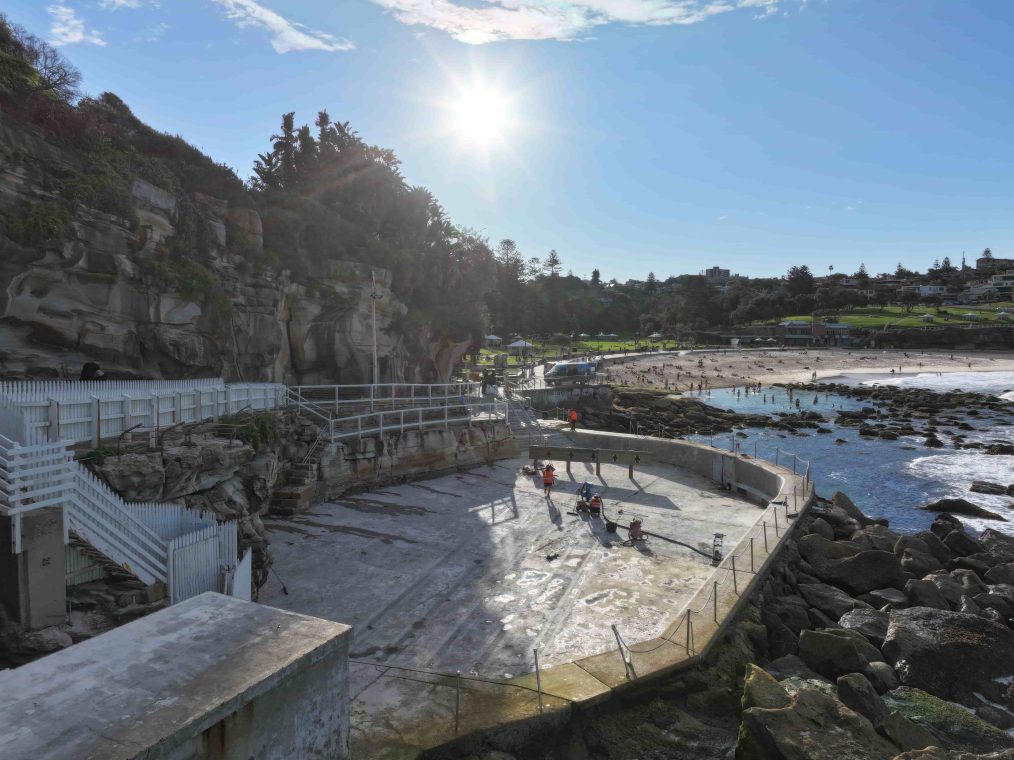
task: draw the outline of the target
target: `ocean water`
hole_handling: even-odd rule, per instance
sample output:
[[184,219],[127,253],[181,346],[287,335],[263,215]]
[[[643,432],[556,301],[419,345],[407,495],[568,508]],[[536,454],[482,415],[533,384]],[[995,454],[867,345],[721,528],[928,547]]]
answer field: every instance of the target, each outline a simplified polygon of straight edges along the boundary
[[[969,487],[975,479],[1005,484],[1014,483],[1014,456],[988,456],[977,450],[933,449],[922,446],[923,437],[901,437],[893,441],[862,438],[854,427],[838,427],[833,421],[823,425],[833,431],[830,435],[807,430],[805,436],[764,429],[747,429],[745,438],[728,434],[714,437],[714,445],[729,448],[739,441],[741,452],[774,460],[776,453],[781,464],[795,462],[799,472],[808,464],[819,494],[827,497],[840,489],[868,514],[889,518],[892,526],[906,533],[927,528],[935,515],[917,508],[940,498],[960,497],[1005,516],[1010,522],[961,517],[967,526],[979,530],[989,527],[1014,535],[1014,497],[969,493]],[[800,411],[813,410],[832,420],[837,409],[855,409],[870,403],[826,394],[796,393],[791,401],[784,389],[763,389],[761,394],[737,395],[730,389],[721,389],[699,398],[714,406],[739,412],[771,413],[796,411],[795,400],[800,400]],[[945,390],[957,388],[1014,399],[1014,373],[975,373],[927,374],[898,377],[841,377],[837,382],[870,384],[877,383]],[[1001,440],[1014,442],[1014,430],[981,416],[967,418],[976,431],[962,431],[969,441]],[[708,443],[710,436],[695,436]]]

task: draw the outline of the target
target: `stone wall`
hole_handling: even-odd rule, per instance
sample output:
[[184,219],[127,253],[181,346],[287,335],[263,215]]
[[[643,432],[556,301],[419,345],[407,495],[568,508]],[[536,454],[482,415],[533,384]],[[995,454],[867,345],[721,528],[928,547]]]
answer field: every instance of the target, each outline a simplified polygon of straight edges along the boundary
[[474,466],[494,460],[516,456],[520,449],[504,422],[483,422],[472,426],[443,429],[415,430],[335,444],[329,448],[321,462],[319,494],[321,498],[336,498],[351,490],[407,481]]

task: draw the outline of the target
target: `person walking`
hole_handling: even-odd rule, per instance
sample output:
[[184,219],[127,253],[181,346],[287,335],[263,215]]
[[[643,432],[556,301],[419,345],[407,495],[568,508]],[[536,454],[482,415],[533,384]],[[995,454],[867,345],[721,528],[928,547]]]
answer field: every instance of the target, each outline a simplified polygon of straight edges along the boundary
[[555,468],[551,463],[547,463],[543,471],[544,494],[548,497],[551,495],[551,491],[555,481]]
[[577,410],[572,408],[569,412],[568,417],[570,424],[571,430],[574,431],[576,430],[576,426],[578,419],[578,414]]

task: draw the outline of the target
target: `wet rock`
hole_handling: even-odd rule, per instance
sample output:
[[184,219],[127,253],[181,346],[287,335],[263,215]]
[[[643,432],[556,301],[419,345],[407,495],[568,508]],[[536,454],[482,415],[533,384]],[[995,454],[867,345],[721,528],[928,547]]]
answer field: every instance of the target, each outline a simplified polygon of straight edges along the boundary
[[960,531],[964,531],[964,527],[959,519],[948,513],[943,513],[936,516],[930,527],[930,531],[935,535],[942,540],[951,532],[955,530]]
[[987,519],[1006,521],[1004,517],[996,513],[960,498],[949,498],[936,501],[919,508],[921,509],[934,512],[940,512],[970,516]]
[[941,572],[937,572],[926,576],[923,580],[931,581],[938,589],[952,609],[957,609],[960,605],[961,599],[967,592],[958,580],[949,574]]
[[1003,596],[993,593],[983,593],[973,597],[974,602],[983,610],[991,609],[997,611],[1003,620],[1010,619],[1014,614],[1014,609],[1008,600]]
[[897,556],[901,557],[906,549],[913,549],[923,553],[931,553],[928,545],[921,539],[915,536],[901,535],[897,540],[891,549]]
[[982,532],[979,538],[979,542],[988,558],[987,564],[992,565],[1010,563],[1014,563],[1014,537],[989,528]]
[[762,613],[770,612],[789,630],[797,636],[801,630],[811,627],[807,612],[808,604],[801,598],[794,596],[783,596],[776,598],[766,605]]
[[968,614],[981,615],[981,609],[974,599],[968,596],[962,596],[957,610],[964,613]]
[[800,634],[799,645],[799,655],[806,665],[827,678],[834,678],[852,672],[862,672],[868,663],[884,659],[880,652],[858,632],[844,630],[804,631]]
[[893,666],[902,684],[919,688],[944,699],[974,690],[977,684],[1014,673],[1014,631],[980,617],[959,612],[915,607],[892,611],[882,652],[887,662]]
[[1000,443],[995,443],[985,448],[984,453],[988,455],[1014,455],[1014,444]]
[[846,494],[839,492],[835,492],[831,499],[833,506],[845,512],[847,516],[857,521],[862,526],[867,526],[875,523],[876,519],[868,516],[859,509]]
[[836,620],[848,612],[858,608],[869,609],[869,605],[851,597],[838,589],[823,583],[816,584],[801,584],[796,588],[808,604]]
[[856,609],[839,616],[838,625],[842,628],[848,630],[854,630],[861,634],[875,646],[879,648],[883,643],[887,631],[889,620],[888,613],[870,608]]
[[838,624],[824,613],[816,608],[809,608],[807,612],[814,629],[837,629],[841,627]]
[[986,481],[974,481],[970,487],[971,492],[993,495],[1007,495],[1007,486]]

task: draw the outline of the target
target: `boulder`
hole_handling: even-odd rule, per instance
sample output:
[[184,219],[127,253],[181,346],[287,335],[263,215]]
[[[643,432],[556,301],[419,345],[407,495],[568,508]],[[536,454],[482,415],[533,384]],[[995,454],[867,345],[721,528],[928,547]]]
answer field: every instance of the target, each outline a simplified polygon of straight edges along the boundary
[[978,541],[989,558],[988,564],[993,565],[1007,563],[1014,563],[1014,537],[997,531],[990,527],[982,532]]
[[903,592],[894,588],[882,588],[870,591],[866,596],[873,607],[880,609],[886,605],[890,605],[891,609],[901,609],[909,606],[909,601],[907,595]]
[[887,631],[890,614],[869,608],[863,608],[847,612],[839,618],[838,625],[844,630],[854,630],[861,634],[876,647],[882,646]]
[[980,543],[966,534],[963,530],[959,531],[955,530],[950,532],[942,541],[952,552],[960,557],[965,557],[982,552],[983,548]]
[[984,576],[992,565],[973,557],[967,556],[963,557],[959,556],[946,565],[947,569],[952,571],[961,569],[970,570],[980,577]]
[[875,520],[864,514],[852,501],[847,495],[841,492],[836,492],[831,499],[833,506],[842,511],[850,518],[856,520],[860,525],[865,526],[874,524]]
[[945,700],[975,690],[977,684],[1014,673],[1014,631],[978,616],[947,610],[938,610],[925,607],[913,607],[908,609],[892,611],[882,651],[886,661],[893,666],[902,684],[920,688]]
[[885,551],[892,551],[895,544],[900,537],[897,533],[882,525],[875,524],[866,526],[854,532],[851,537],[851,542],[863,550],[875,549]]
[[870,722],[832,696],[815,689],[803,688],[794,696],[789,706],[777,709],[751,708],[743,712],[735,753],[736,760],[887,760],[897,754],[896,747],[877,733]]
[[985,575],[985,580],[993,584],[1014,584],[1014,563],[1004,563],[992,567]]
[[812,627],[807,612],[808,604],[798,596],[782,596],[774,599],[763,607],[763,611],[769,612],[777,617],[785,627],[797,636],[801,630]]
[[967,569],[956,569],[950,571],[950,575],[959,581],[966,594],[973,596],[979,593],[983,593],[987,591],[986,586],[974,571]]
[[796,655],[786,655],[773,660],[765,666],[764,670],[779,681],[791,678],[797,678],[801,680],[812,680],[825,681],[824,677],[812,670]]
[[830,561],[814,568],[817,575],[822,581],[838,587],[850,594],[857,596],[879,588],[896,584],[901,580],[903,572],[898,558],[892,552],[873,550],[863,552],[843,559]]
[[1005,621],[1014,616],[1014,610],[1007,598],[995,593],[983,593],[973,597],[974,602],[978,605],[980,609],[992,609],[997,611]]
[[959,519],[948,513],[943,513],[936,516],[930,527],[930,531],[943,541],[947,534],[954,530],[964,531],[964,527]]
[[898,687],[900,683],[892,667],[887,662],[872,662],[864,669],[863,673],[869,680],[878,694],[883,694]]
[[943,570],[943,565],[934,558],[932,554],[918,550],[914,548],[906,548],[901,555],[900,561],[902,569],[920,578],[928,574],[939,570]]
[[854,556],[859,553],[860,549],[847,543],[834,541],[812,533],[800,538],[797,543],[798,550],[802,558],[815,568],[831,560],[838,560]]
[[928,545],[921,539],[915,536],[905,535],[901,535],[897,540],[891,550],[898,556],[901,557],[906,549],[914,549],[924,553],[930,553]]
[[811,526],[811,533],[818,535],[828,540],[834,540],[835,536],[834,529],[827,521],[822,518],[818,517],[813,522]]
[[960,605],[962,597],[967,593],[958,580],[949,574],[942,572],[938,572],[927,575],[923,580],[931,581],[935,585],[949,605],[951,609],[957,609]]
[[961,498],[947,498],[919,507],[923,510],[970,516],[979,518],[1006,521],[1005,517]]
[[929,731],[936,737],[936,746],[947,749],[981,753],[1002,751],[1014,747],[1014,739],[1005,732],[977,717],[968,710],[939,698],[919,689],[903,686],[883,696],[888,708],[899,712],[905,717]]
[[943,543],[940,538],[930,531],[926,530],[918,533],[914,536],[923,541],[927,546],[929,551],[941,564],[945,565],[953,558],[953,554]]
[[969,490],[972,492],[991,495],[1007,495],[1007,486],[986,481],[974,481]]
[[[907,718],[896,710],[891,710],[876,726],[878,732],[907,753],[911,750],[921,750],[929,747],[937,750],[936,745],[939,741],[934,734],[922,726]],[[893,760],[903,757],[900,755]]]
[[816,584],[801,584],[796,588],[808,604],[836,620],[840,618],[849,611],[860,608],[870,609],[869,605],[864,602],[854,599],[838,589],[823,583]]
[[974,599],[968,596],[962,596],[957,611],[969,614],[980,615],[982,611],[978,604],[974,600]]
[[812,628],[817,630],[826,629],[839,629],[840,627],[837,622],[818,609],[814,608],[809,608],[807,612],[811,622]]
[[790,702],[789,695],[776,679],[755,664],[748,664],[744,682],[744,687],[741,704],[743,710],[755,707],[774,709],[788,706]]
[[908,581],[905,585],[905,590],[912,607],[927,607],[942,610],[950,610],[950,605],[935,584],[928,580],[917,579]]
[[860,673],[851,673],[839,677],[836,682],[838,697],[846,706],[868,719],[871,723],[876,724],[889,713],[884,702],[864,675]]
[[862,672],[868,663],[883,660],[881,653],[858,632],[844,630],[802,631],[799,640],[799,655],[806,665],[827,678],[834,678],[852,672]]
[[1014,715],[1007,711],[994,705],[987,704],[976,708],[975,711],[976,716],[998,728],[1007,731],[1014,727]]

